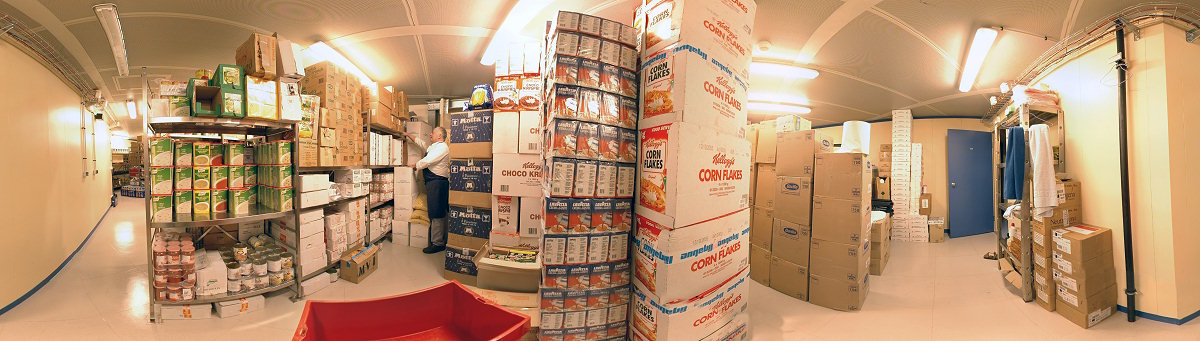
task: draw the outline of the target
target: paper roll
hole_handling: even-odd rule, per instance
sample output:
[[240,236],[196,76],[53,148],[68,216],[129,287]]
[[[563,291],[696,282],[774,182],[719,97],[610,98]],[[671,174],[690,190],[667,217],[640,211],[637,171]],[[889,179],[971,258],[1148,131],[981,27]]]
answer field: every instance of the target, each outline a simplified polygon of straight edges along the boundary
[[848,121],[843,124],[843,133],[841,146],[836,152],[843,153],[869,153],[870,139],[870,124],[862,121]]

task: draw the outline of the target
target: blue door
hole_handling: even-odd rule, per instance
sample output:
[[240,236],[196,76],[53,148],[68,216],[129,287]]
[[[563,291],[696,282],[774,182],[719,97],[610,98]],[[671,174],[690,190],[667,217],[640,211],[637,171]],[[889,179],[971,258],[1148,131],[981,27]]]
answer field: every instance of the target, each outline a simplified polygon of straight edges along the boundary
[[993,202],[992,155],[991,133],[986,132],[950,129],[948,133],[947,154],[948,168],[948,219],[949,236],[953,238],[992,232],[994,228],[994,218],[995,206]]

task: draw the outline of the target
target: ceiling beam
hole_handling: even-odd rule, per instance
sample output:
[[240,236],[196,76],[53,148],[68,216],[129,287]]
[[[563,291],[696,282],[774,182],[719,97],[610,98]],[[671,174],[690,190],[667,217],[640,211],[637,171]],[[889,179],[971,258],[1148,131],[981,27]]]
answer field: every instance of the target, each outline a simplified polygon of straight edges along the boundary
[[797,60],[803,63],[811,63],[817,54],[829,40],[853,20],[882,0],[848,0],[840,6],[828,17],[821,24],[813,33],[800,51]]
[[836,107],[856,112],[863,114],[869,117],[873,117],[877,114],[861,109],[857,108],[825,101],[815,100],[810,99],[809,102],[813,104],[816,104],[824,106],[829,106]]
[[961,72],[961,67],[955,57],[951,56],[948,52],[941,48],[929,38],[913,27],[895,16],[877,7],[872,6],[868,12],[892,23],[922,42],[944,58],[945,61],[954,67],[957,71]]
[[[962,92],[930,99],[899,108],[900,109],[912,109],[920,107],[928,107],[933,108],[931,105],[951,100],[967,97],[990,94],[999,93],[1000,91],[999,87],[993,87],[995,88],[978,89],[968,92]],[[873,117],[876,118],[880,118],[891,114],[890,112]],[[935,109],[939,113],[943,114],[945,113]]]
[[410,36],[435,35],[454,36],[488,38],[494,33],[493,29],[478,27],[474,27],[443,25],[415,25],[411,26],[399,26],[383,28],[360,32],[332,39],[330,43],[341,44],[355,44],[377,39]]
[[1086,0],[1072,0],[1067,14],[1064,19],[1062,28],[1059,37],[1060,40],[1064,39],[1072,32],[1080,11],[1085,1]]
[[[432,93],[431,78],[421,35],[414,36],[418,57],[426,87],[426,93]],[[406,14],[413,26],[420,27],[418,19],[415,13],[415,7],[411,0],[404,0],[403,4],[405,9]]]

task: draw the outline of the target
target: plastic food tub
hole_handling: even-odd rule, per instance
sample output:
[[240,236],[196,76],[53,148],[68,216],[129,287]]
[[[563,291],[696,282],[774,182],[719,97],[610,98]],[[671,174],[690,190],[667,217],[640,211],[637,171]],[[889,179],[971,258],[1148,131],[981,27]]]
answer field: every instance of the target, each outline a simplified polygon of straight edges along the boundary
[[486,300],[456,281],[450,281],[437,286],[405,294],[374,299],[354,301],[307,301],[293,340],[516,340],[520,340],[530,329],[530,318],[507,309]]

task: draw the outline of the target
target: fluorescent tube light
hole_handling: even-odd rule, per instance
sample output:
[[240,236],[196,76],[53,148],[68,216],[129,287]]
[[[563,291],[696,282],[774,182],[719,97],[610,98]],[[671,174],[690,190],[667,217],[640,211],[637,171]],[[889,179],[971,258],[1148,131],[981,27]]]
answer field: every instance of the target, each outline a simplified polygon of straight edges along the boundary
[[750,92],[748,95],[748,101],[753,102],[764,102],[788,104],[803,105],[805,106],[810,104],[807,98],[800,96],[777,93],[766,93]]
[[959,87],[959,92],[968,92],[973,86],[980,71],[983,62],[990,50],[998,35],[998,31],[993,28],[979,28],[975,33],[972,44],[968,52],[968,56],[961,75]]
[[137,106],[135,102],[136,101],[128,100],[130,101],[126,101],[126,108],[130,119],[137,119]]
[[765,62],[752,62],[750,66],[750,72],[756,74],[771,75],[790,78],[796,78],[813,79],[819,76],[819,71],[799,66]]
[[500,58],[500,54],[507,53],[507,48],[510,43],[518,42],[522,42],[531,38],[520,36],[520,31],[538,14],[547,6],[553,2],[553,0],[520,0],[514,5],[501,25],[495,32],[482,57],[480,63],[484,65],[492,65]]
[[356,65],[340,53],[324,42],[316,42],[304,50],[305,63],[305,67],[307,67],[321,62],[328,61],[358,77],[363,85],[370,85],[376,83],[368,76]]
[[96,16],[106,35],[115,60],[117,69],[120,76],[128,76],[129,69],[124,39],[115,4],[109,3],[96,5],[93,8]]
[[749,102],[747,105],[747,111],[763,111],[781,114],[807,114],[811,112],[811,108],[803,106],[775,103],[753,102]]

